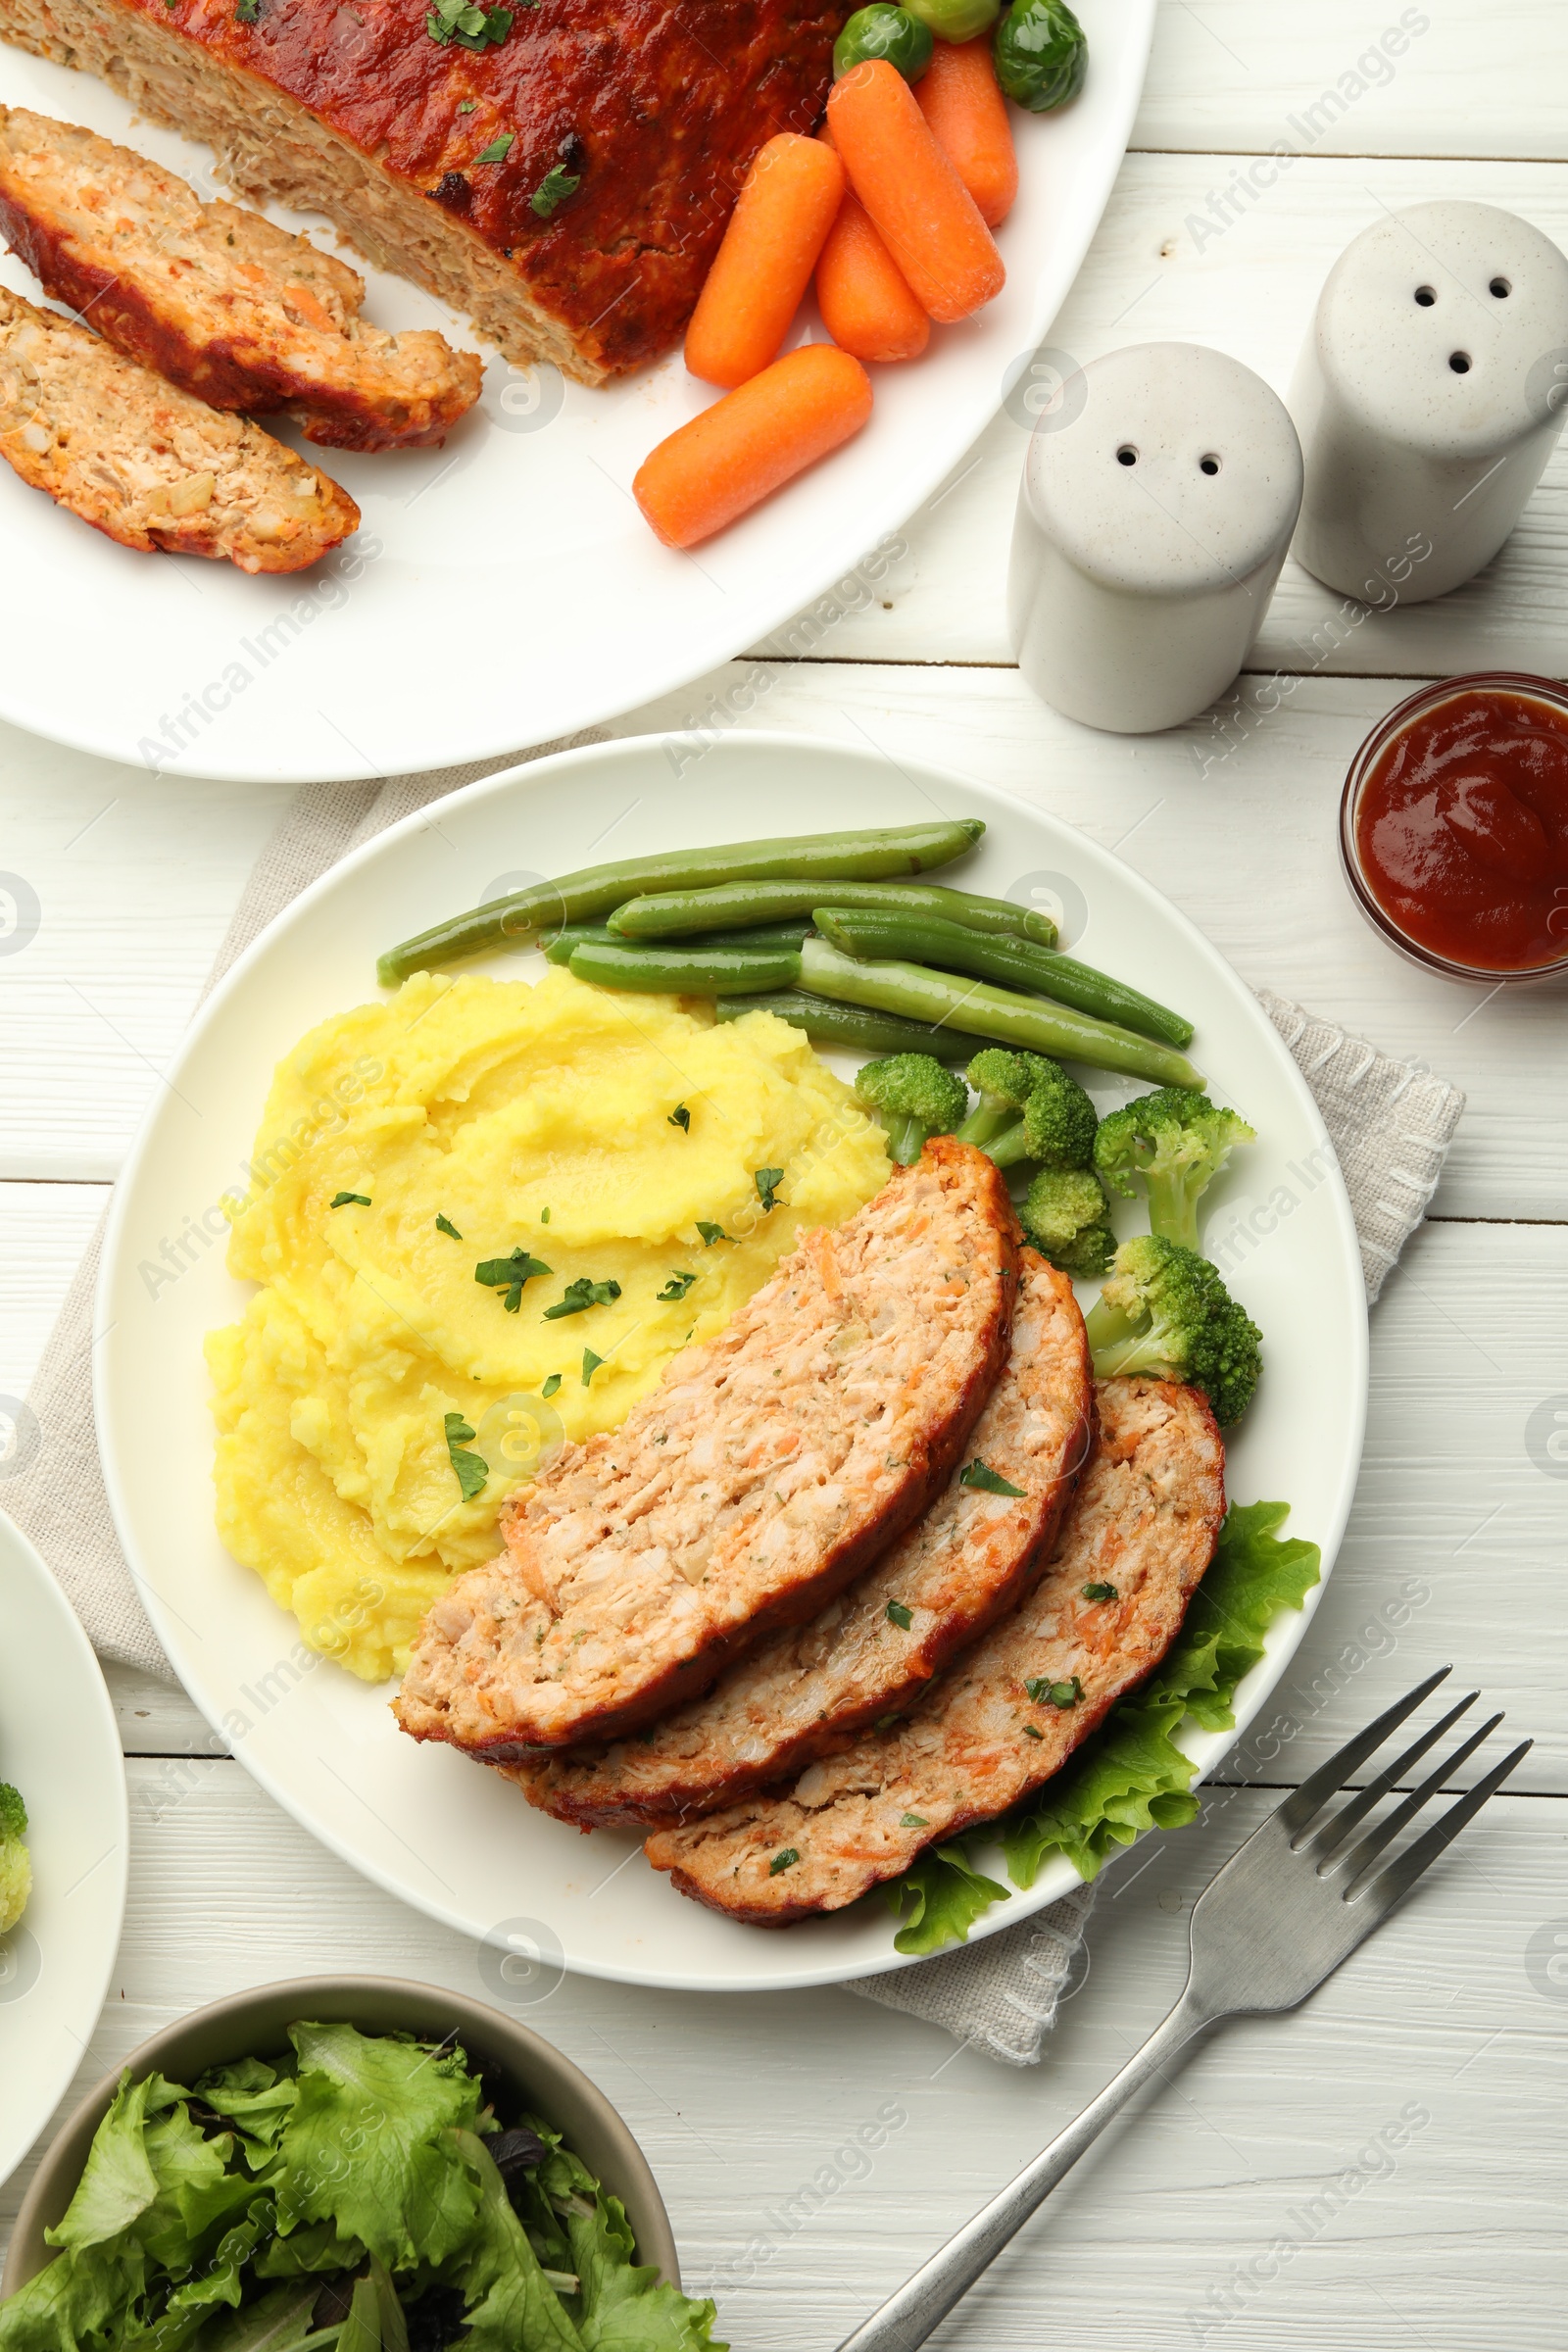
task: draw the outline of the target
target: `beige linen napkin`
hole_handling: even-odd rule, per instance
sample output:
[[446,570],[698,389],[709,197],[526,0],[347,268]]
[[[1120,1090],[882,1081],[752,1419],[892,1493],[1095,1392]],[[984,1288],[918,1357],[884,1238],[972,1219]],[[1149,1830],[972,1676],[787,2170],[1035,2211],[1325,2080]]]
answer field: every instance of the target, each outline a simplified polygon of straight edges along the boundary
[[[95,1235],[51,1336],[26,1402],[40,1436],[30,1462],[0,1489],[0,1503],[38,1546],[64,1588],[101,1656],[170,1680],[172,1672],[143,1611],[115,1535],[96,1449],[91,1390],[92,1313],[101,1244]],[[1259,996],[1319,1103],[1350,1198],[1370,1302],[1430,1200],[1465,1099],[1459,1090],[1374,1048],[1280,998]],[[1007,2064],[1034,2064],[1054,2019],[1092,1907],[1094,1889],[1084,1886],[1032,1919],[979,1942],[849,1988],[862,1996],[926,2020]],[[309,786],[297,797],[257,865],[208,981],[209,990],[278,910],[344,855],[397,820],[487,773],[607,736],[596,729],[511,758],[361,785]]]

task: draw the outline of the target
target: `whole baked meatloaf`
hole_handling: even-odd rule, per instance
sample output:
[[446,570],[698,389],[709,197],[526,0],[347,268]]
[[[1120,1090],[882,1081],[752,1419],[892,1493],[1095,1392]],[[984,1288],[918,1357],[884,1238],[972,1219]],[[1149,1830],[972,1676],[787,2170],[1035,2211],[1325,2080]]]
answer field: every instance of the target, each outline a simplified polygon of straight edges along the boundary
[[848,8],[821,0],[511,0],[508,6],[430,0],[0,0],[0,35],[42,56],[100,74],[146,115],[212,145],[226,178],[248,196],[323,214],[373,264],[416,281],[461,312],[514,363],[545,360],[591,385],[656,358],[679,340],[751,159],[780,129],[812,130],[830,85],[832,43]]
[[1002,1175],[982,1152],[944,1137],[839,1228],[808,1230],[771,1278],[713,1338],[682,1352],[620,1427],[568,1447],[503,1511],[506,1554],[459,1578],[424,1618],[396,1706],[403,1729],[495,1762],[637,1728],[688,1695],[774,1627],[809,1619],[918,1514],[951,1474],[1005,1360],[1017,1271],[1017,1230]]
[[632,1740],[503,1769],[540,1809],[583,1826],[663,1823],[713,1810],[850,1741],[862,1727],[910,1705],[944,1665],[1017,1600],[1049,1555],[1092,1441],[1092,1382],[1084,1324],[1067,1278],[1025,1250],[1007,1364],[964,1448],[970,1459],[925,1512],[853,1587],[805,1627],[778,1632],[730,1669],[713,1690]]
[[[834,1911],[906,1871],[922,1852],[997,1817],[1049,1781],[1123,1694],[1154,1669],[1170,1646],[1215,1547],[1225,1508],[1222,1441],[1207,1402],[1197,1391],[1161,1382],[1121,1378],[1099,1384],[1099,1439],[1047,1574],[1015,1612],[995,1626],[903,1724],[808,1767],[793,1786],[647,1839],[648,1859],[693,1899],[750,1924],[778,1927],[811,1914]],[[1111,1585],[1114,1597],[1091,1597],[1086,1586]],[[1078,1691],[1065,1706],[1054,1702],[1052,1690]]]

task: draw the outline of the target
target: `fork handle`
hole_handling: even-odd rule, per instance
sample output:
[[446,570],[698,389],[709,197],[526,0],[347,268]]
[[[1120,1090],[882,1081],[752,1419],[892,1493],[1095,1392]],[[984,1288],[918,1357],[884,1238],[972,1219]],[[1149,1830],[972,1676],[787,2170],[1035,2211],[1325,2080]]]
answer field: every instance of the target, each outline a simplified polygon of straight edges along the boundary
[[1075,2163],[1109,2121],[1181,2047],[1215,2019],[1194,1999],[1190,1984],[1173,2010],[1094,2101],[839,2347],[839,2352],[915,2352]]

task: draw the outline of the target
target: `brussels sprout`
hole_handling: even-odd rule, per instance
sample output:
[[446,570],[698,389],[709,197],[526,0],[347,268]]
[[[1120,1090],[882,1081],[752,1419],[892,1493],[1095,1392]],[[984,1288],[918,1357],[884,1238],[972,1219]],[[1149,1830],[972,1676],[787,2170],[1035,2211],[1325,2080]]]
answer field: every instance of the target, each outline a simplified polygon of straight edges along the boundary
[[833,59],[835,78],[840,77],[855,66],[869,60],[884,60],[892,64],[908,83],[918,81],[929,66],[933,47],[932,34],[926,24],[904,7],[889,4],[889,0],[876,0],[850,17],[834,46]]
[[955,44],[966,42],[991,28],[1000,14],[1001,0],[904,0],[909,12],[925,24],[937,38]]
[[1084,81],[1088,59],[1087,39],[1080,23],[1065,0],[1015,0],[998,27],[995,43],[995,59],[999,83],[1004,93],[1028,110],[1039,113],[1056,109],[1076,96]]

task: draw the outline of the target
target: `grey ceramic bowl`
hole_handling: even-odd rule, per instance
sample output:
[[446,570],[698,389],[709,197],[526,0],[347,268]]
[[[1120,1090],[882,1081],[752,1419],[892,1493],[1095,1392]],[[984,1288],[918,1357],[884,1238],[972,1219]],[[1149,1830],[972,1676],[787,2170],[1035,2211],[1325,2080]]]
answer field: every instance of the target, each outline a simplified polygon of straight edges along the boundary
[[[207,2068],[252,2054],[266,2056],[286,2047],[286,2028],[296,2021],[349,2022],[367,2034],[400,2030],[436,2041],[455,2030],[472,2065],[484,2061],[506,2080],[522,2103],[561,2131],[567,2144],[625,2206],[640,2259],[679,2285],[678,2260],[668,2218],[652,2173],[633,2135],[603,2094],[577,2068],[536,2034],[487,2005],[438,1987],[373,1976],[305,1977],[237,1993],[201,2009],[141,2044],[124,2063],[135,2080],[157,2069],[170,2080],[188,2083]],[[92,2137],[110,2104],[123,2068],[118,2068],[87,2096],[64,2126],[39,2167],[19,2213],[0,2288],[12,2294],[54,2258],[43,2232],[61,2220],[79,2180]]]

